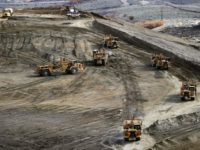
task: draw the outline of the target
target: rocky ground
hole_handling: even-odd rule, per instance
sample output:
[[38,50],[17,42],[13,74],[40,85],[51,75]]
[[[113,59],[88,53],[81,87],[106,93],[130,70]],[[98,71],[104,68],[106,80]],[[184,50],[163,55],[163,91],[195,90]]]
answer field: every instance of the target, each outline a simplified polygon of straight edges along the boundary
[[[194,150],[198,147],[199,135],[199,99],[191,102],[182,102],[178,95],[182,79],[190,78],[199,81],[199,58],[199,51],[186,42],[181,39],[136,27],[124,22],[112,21],[95,18],[82,18],[75,20],[68,20],[65,16],[59,15],[48,15],[26,14],[16,14],[8,20],[1,20],[0,25],[0,102],[0,149],[80,149],[136,149],[140,150],[149,149],[181,149],[189,147]],[[75,75],[55,75],[51,77],[39,77],[33,73],[36,65],[44,64],[60,57],[66,57],[70,59],[81,61],[87,65],[87,69],[82,73]],[[109,32],[120,38],[119,48],[115,50],[109,50],[114,54],[109,60],[109,64],[104,67],[96,67],[91,64],[92,56],[92,51],[101,47],[104,34]],[[133,143],[127,143],[123,141],[122,132],[122,123],[124,119],[132,118],[133,115],[143,119],[143,135],[141,141]],[[152,52],[163,52],[172,58],[171,66],[169,71],[160,71],[156,70],[150,66],[150,58]],[[195,52],[195,56],[185,54],[186,49]],[[175,47],[176,51],[172,52]]]

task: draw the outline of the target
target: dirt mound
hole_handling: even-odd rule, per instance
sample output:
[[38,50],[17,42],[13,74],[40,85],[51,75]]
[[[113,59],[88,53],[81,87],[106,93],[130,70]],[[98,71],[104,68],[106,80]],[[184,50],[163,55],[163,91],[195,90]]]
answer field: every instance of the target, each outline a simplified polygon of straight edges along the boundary
[[164,132],[174,132],[174,131],[184,127],[188,127],[192,126],[191,127],[195,125],[200,123],[200,112],[194,112],[196,113],[187,114],[178,116],[174,118],[170,118],[165,120],[161,120],[157,121],[150,126],[147,130],[148,131],[151,133],[160,133],[160,134]]

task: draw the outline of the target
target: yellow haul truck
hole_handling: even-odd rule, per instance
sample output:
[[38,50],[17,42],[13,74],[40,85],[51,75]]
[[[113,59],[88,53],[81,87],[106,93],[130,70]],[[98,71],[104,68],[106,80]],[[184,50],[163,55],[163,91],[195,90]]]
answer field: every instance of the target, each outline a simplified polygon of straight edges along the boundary
[[36,72],[38,74],[41,76],[50,76],[55,72],[63,72],[67,74],[69,73],[72,74],[76,74],[78,72],[84,71],[85,69],[85,65],[84,65],[80,63],[74,62],[76,61],[71,61],[65,58],[61,58],[60,61],[53,64],[52,63],[47,65],[42,65],[37,67]]
[[197,95],[197,88],[196,84],[192,81],[185,81],[187,82],[183,82],[180,90],[180,94],[181,100],[195,100]]
[[142,120],[138,119],[134,119],[132,120],[125,120],[123,124],[123,136],[125,141],[135,141],[140,140],[141,136],[142,124]]
[[118,45],[118,39],[119,41],[118,37],[114,37],[111,35],[105,35],[104,40],[104,47],[110,48],[113,49],[120,47]]
[[98,50],[94,50],[93,52],[93,56],[94,64],[97,65],[101,65],[105,66],[108,62],[108,54],[105,49],[102,48]]
[[169,62],[170,58],[169,57],[165,57],[163,54],[159,54],[158,56],[158,54],[154,54],[151,59],[151,62],[152,66],[158,68],[156,69],[168,70],[169,66]]

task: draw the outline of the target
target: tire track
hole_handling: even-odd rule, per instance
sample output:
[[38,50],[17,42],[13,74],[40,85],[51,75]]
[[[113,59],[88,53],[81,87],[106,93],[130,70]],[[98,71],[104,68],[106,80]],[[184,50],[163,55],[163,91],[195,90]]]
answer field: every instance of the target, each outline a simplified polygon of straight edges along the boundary
[[55,77],[45,77],[47,78],[43,78],[38,80],[23,84],[17,86],[9,87],[5,89],[0,89],[0,93],[1,92],[7,93],[13,91],[20,90],[31,87],[32,86],[34,86],[42,83],[56,79]]
[[143,116],[143,108],[142,103],[143,101],[139,86],[137,82],[137,76],[134,71],[135,67],[133,63],[131,62],[136,58],[135,55],[136,54],[131,55],[123,50],[123,52],[120,48],[121,53],[118,54],[115,60],[114,60],[110,63],[113,67],[117,76],[120,76],[124,85],[126,92],[126,99],[124,99],[123,118],[124,119],[130,119],[133,117]]

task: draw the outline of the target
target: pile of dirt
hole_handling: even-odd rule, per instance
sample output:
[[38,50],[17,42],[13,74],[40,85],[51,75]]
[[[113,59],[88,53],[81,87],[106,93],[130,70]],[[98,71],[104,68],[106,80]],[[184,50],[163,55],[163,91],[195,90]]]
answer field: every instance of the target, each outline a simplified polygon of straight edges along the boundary
[[176,132],[174,131],[181,129],[179,128],[187,127],[191,127],[197,125],[197,124],[200,125],[200,112],[196,112],[194,113],[182,115],[172,118],[171,118],[164,120],[159,120],[153,123],[147,130],[149,133],[154,134],[161,134],[165,132]]

